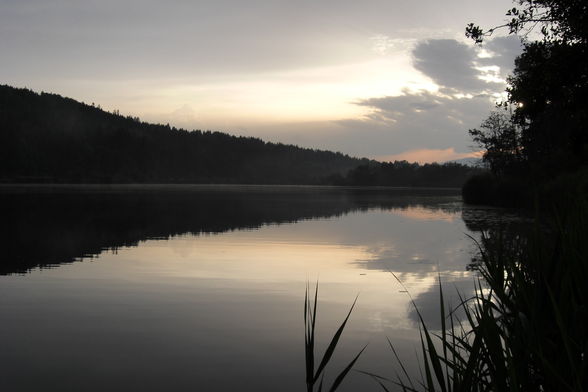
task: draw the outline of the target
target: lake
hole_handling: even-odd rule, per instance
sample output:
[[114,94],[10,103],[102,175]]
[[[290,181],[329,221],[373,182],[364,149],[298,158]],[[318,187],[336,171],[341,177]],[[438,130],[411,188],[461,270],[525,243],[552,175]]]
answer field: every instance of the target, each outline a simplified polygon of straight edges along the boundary
[[[457,189],[432,190],[267,186],[8,186],[0,187],[2,226],[0,277],[0,391],[61,391],[300,391],[304,390],[304,296],[306,284],[319,282],[318,329],[318,356],[322,352],[359,293],[359,298],[326,375],[331,380],[362,347],[369,344],[355,368],[393,378],[398,366],[385,338],[389,338],[408,365],[415,373],[415,350],[419,348],[417,316],[410,302],[410,294],[432,330],[440,325],[438,276],[442,280],[447,301],[457,305],[457,291],[470,294],[477,274],[468,268],[476,248],[474,240],[483,228],[509,217],[503,210],[464,206]],[[380,390],[375,381],[355,371],[344,382],[342,390]]]

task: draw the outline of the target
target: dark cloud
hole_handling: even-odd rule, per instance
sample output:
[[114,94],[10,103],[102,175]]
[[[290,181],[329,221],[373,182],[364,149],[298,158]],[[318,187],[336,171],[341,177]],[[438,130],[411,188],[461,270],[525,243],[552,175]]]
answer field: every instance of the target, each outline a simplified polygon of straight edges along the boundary
[[[437,39],[422,41],[417,44],[412,53],[414,67],[433,80],[436,84],[440,86],[442,91],[450,93],[468,93],[493,92],[499,91],[504,87],[502,82],[484,80],[480,78],[486,74],[480,67],[500,67],[499,72],[493,76],[504,79],[512,70],[515,58],[521,51],[520,39],[514,35],[507,37],[498,37],[487,41],[483,47],[464,44],[452,39]],[[486,49],[488,57],[479,57],[482,49]]]
[[345,126],[368,132],[381,134],[386,131],[386,142],[381,144],[381,148],[376,148],[379,154],[394,154],[408,150],[421,148],[442,149],[453,147],[459,151],[468,151],[470,146],[467,136],[467,130],[478,125],[492,108],[492,98],[487,95],[479,95],[468,98],[459,99],[451,96],[442,96],[426,91],[411,92],[406,90],[403,95],[374,98],[358,101],[357,104],[371,108],[372,113],[362,120],[351,120],[344,122]]
[[500,75],[504,78],[511,73],[514,67],[514,59],[522,52],[522,47],[520,38],[516,36],[508,36],[504,37],[498,37],[487,41],[482,48],[486,49],[493,57],[483,58],[477,61],[482,65],[495,65],[500,67]]
[[478,92],[486,89],[488,84],[479,78],[480,72],[475,68],[477,53],[475,48],[451,39],[436,39],[423,41],[417,44],[413,51],[413,64],[415,68],[430,78],[440,86],[454,89],[461,92]]
[[[472,146],[467,135],[467,130],[478,126],[493,108],[496,99],[492,95],[501,93],[507,87],[497,79],[504,79],[511,69],[515,58],[520,52],[520,43],[517,37],[504,37],[489,40],[484,48],[491,57],[478,57],[482,49],[473,45],[467,45],[451,39],[434,39],[423,41],[417,44],[412,53],[414,67],[433,80],[439,87],[439,92],[405,90],[401,95],[369,98],[357,101],[357,105],[371,108],[372,112],[360,120],[349,120],[338,122],[342,126],[356,131],[368,139],[374,135],[379,141],[371,148],[375,155],[395,154],[412,149],[442,149],[453,148],[460,153],[470,151]],[[482,67],[500,67],[500,71],[492,75],[498,80],[490,82],[480,79],[486,74]]]

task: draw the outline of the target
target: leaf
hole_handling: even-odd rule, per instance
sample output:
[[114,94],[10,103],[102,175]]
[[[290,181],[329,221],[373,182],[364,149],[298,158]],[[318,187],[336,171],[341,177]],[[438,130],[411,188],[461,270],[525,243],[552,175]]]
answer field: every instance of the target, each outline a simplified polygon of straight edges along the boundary
[[329,391],[334,392],[339,386],[348,373],[352,368],[355,363],[359,358],[363,352],[367,347],[367,345],[359,351],[359,352],[355,357],[347,366],[336,378],[334,382]]
[[314,377],[314,381],[316,381],[330,360],[335,350],[340,338],[343,331],[350,316],[357,301],[358,297],[357,295],[346,317],[334,335],[321,361]]

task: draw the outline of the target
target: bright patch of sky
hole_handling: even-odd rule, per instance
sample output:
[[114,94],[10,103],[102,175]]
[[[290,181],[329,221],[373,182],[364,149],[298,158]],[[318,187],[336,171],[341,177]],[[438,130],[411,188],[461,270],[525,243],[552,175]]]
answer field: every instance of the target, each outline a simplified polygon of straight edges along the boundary
[[481,48],[464,39],[464,26],[472,20],[488,27],[501,22],[511,1],[458,0],[446,2],[427,0],[413,2],[382,0],[263,1],[215,0],[172,0],[164,2],[152,0],[50,1],[38,0],[22,1],[0,0],[0,83],[53,92],[147,120],[192,129],[209,129],[311,147],[335,150],[352,155],[384,159],[402,158],[424,162],[474,156],[467,130],[480,124],[504,91],[506,78],[521,47],[516,37],[494,39]]

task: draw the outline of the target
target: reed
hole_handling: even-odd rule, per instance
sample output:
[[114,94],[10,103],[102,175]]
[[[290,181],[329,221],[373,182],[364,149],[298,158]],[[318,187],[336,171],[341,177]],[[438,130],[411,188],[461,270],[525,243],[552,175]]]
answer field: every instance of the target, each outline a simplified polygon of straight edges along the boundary
[[[586,323],[587,315],[588,249],[588,209],[585,203],[579,202],[556,212],[555,217],[547,227],[537,224],[531,233],[524,235],[512,235],[500,231],[484,233],[478,243],[480,276],[476,284],[474,295],[468,298],[461,297],[457,307],[447,312],[443,298],[443,288],[439,277],[441,331],[433,333],[428,329],[416,305],[412,302],[419,316],[421,337],[421,360],[418,379],[409,376],[401,360],[393,350],[397,365],[402,371],[391,380],[367,372],[386,392],[390,383],[404,391],[581,391],[588,390],[588,370],[586,366],[586,353],[588,346]],[[456,317],[457,310],[463,310],[463,320]]]
[[[442,282],[439,275],[439,314],[441,321],[441,330],[433,332],[428,328],[415,302],[411,300],[419,318],[420,338],[420,352],[419,377],[411,376],[389,339],[388,343],[396,361],[395,378],[388,378],[365,371],[360,372],[370,377],[386,392],[394,388],[407,392],[434,391],[451,392],[522,391],[588,391],[588,377],[587,358],[588,344],[586,322],[588,313],[588,203],[581,198],[566,204],[560,204],[545,224],[545,218],[526,233],[507,233],[501,229],[484,232],[479,241],[472,239],[478,246],[475,268],[479,273],[473,294],[467,298],[459,293],[460,302],[454,309],[446,309]],[[312,301],[307,287],[305,301],[306,384],[308,392],[312,392],[317,384],[319,392],[323,389],[324,369],[331,358],[356,302],[354,301],[345,319],[333,337],[316,371],[314,351],[318,288],[317,283]],[[335,380],[330,390],[334,392],[349,372],[363,351],[365,346]]]
[[[313,299],[311,296],[309,285],[307,284],[305,295],[304,313],[305,335],[305,353],[306,375],[306,384],[307,392],[314,392],[317,387],[319,392],[323,390],[324,385],[326,367],[330,362],[355,305],[357,301],[356,297],[347,315],[333,336],[319,363],[318,367],[315,370],[315,363],[317,363],[317,358],[315,352],[315,338],[318,298],[318,282],[316,283]],[[364,346],[358,353],[336,377],[328,390],[330,392],[336,391],[349,373],[367,346]]]

